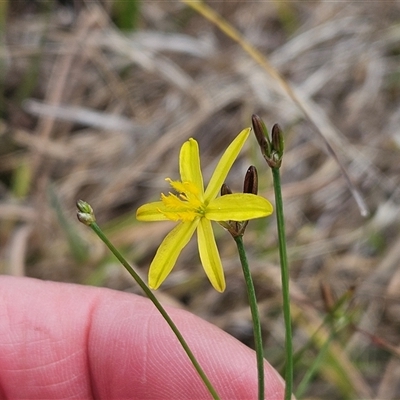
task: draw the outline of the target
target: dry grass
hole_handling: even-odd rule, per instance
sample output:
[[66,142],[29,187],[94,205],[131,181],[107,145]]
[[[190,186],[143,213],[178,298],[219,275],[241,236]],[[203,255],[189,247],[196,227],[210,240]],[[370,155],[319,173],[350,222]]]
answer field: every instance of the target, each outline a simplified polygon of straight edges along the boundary
[[[336,161],[330,156],[320,135],[274,78],[252,60],[243,49],[202,17],[178,2],[142,2],[138,28],[134,33],[119,31],[110,18],[111,1],[104,6],[86,0],[72,11],[57,5],[45,13],[41,7],[24,8],[11,2],[1,47],[2,89],[0,140],[0,273],[104,286],[137,292],[135,285],[92,233],[75,220],[75,200],[83,198],[95,207],[97,218],[112,240],[145,276],[151,258],[170,224],[139,224],[134,217],[136,207],[168,190],[164,177],[177,177],[177,158],[181,142],[192,136],[200,142],[203,166],[208,176],[224,148],[239,131],[250,124],[251,113],[258,113],[270,126],[277,121],[285,129],[287,149],[283,166],[284,194],[291,268],[295,348],[300,350],[313,338],[296,368],[297,383],[314,360],[333,328],[326,327],[313,336],[326,315],[320,288],[327,285],[337,299],[354,286],[354,292],[335,322],[337,331],[322,365],[303,397],[313,399],[399,399],[400,339],[400,237],[399,233],[400,135],[399,2],[390,2],[215,2],[209,4],[264,54],[305,105],[320,132],[329,141],[371,212],[367,218],[363,218]],[[199,265],[195,243],[189,244],[160,292],[165,299],[204,317],[251,345],[251,323],[234,243],[222,229],[217,229],[227,280],[227,291],[221,295],[213,292]],[[260,302],[267,356],[277,369],[282,367],[283,337],[280,285],[274,218],[251,223],[245,236]],[[261,193],[272,200],[271,178],[253,140],[230,174],[228,185],[240,191],[244,172],[251,163],[259,168]]]

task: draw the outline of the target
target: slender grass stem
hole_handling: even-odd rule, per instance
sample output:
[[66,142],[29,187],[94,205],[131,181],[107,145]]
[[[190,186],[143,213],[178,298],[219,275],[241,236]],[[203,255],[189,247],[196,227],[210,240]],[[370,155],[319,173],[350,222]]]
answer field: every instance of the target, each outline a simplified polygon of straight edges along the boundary
[[293,355],[292,332],[290,306],[289,281],[289,272],[287,256],[285,227],[281,186],[280,172],[279,168],[271,168],[273,176],[273,180],[276,208],[279,249],[281,269],[282,290],[283,302],[283,309],[285,325],[285,351],[286,355],[285,370],[285,379],[286,383],[285,390],[285,400],[290,400],[292,395],[293,385]]
[[92,229],[105,244],[139,285],[161,314],[168,324],[174,333],[193,365],[202,380],[210,393],[213,399],[217,400],[219,397],[216,391],[203,370],[177,327],[161,304],[146,284],[134,270],[120,253],[108,239],[97,224],[94,222],[89,225]]
[[257,360],[258,382],[258,399],[263,400],[265,388],[264,379],[264,359],[261,327],[256,296],[254,286],[249,267],[242,236],[241,235],[234,237],[237,246],[239,255],[246,285],[250,308],[252,316],[256,355]]

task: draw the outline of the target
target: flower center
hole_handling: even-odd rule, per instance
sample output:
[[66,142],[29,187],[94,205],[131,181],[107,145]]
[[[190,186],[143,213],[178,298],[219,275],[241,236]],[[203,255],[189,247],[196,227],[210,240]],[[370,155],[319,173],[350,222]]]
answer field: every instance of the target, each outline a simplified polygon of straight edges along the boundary
[[184,182],[177,181],[173,181],[167,177],[167,180],[173,188],[180,195],[176,195],[171,193],[167,196],[163,194],[161,195],[161,199],[167,210],[160,211],[169,219],[175,221],[181,220],[184,221],[192,221],[196,218],[200,217],[204,217],[206,207],[203,201],[200,189],[193,183],[188,181]]

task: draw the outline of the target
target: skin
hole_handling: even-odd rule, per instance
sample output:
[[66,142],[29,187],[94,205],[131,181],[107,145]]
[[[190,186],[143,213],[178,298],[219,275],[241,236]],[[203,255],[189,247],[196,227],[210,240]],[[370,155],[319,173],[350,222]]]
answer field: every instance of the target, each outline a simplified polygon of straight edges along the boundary
[[[106,289],[23,278],[0,276],[0,398],[5,399],[91,399],[210,399],[209,395],[172,332],[149,300],[135,295]],[[188,342],[222,399],[257,399],[256,361],[254,352],[218,328],[183,310],[167,307],[168,311]],[[284,383],[274,369],[265,362],[266,400],[283,400]]]

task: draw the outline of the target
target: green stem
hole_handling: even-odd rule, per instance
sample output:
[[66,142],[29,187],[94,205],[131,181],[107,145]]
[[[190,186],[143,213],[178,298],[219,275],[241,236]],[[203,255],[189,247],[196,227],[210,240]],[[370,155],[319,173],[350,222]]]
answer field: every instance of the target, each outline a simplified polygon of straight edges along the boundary
[[242,236],[236,236],[234,238],[237,245],[239,255],[245,280],[252,317],[257,362],[258,380],[258,400],[264,400],[264,360],[261,327],[256,296],[254,286],[249,267]]
[[287,256],[285,227],[281,186],[280,173],[279,168],[271,168],[273,176],[273,180],[275,197],[275,201],[277,220],[277,225],[281,271],[283,305],[283,309],[285,325],[285,350],[286,354],[285,373],[285,379],[286,383],[285,390],[285,400],[290,400],[292,395],[293,381],[293,355],[292,334],[290,308],[289,281],[289,272]]
[[161,304],[146,284],[108,239],[97,224],[94,222],[89,225],[92,229],[105,244],[135,280],[145,293],[147,297],[151,300],[168,324],[174,333],[196,370],[214,399],[219,400],[219,396],[209,380],[180,332],[177,327]]

